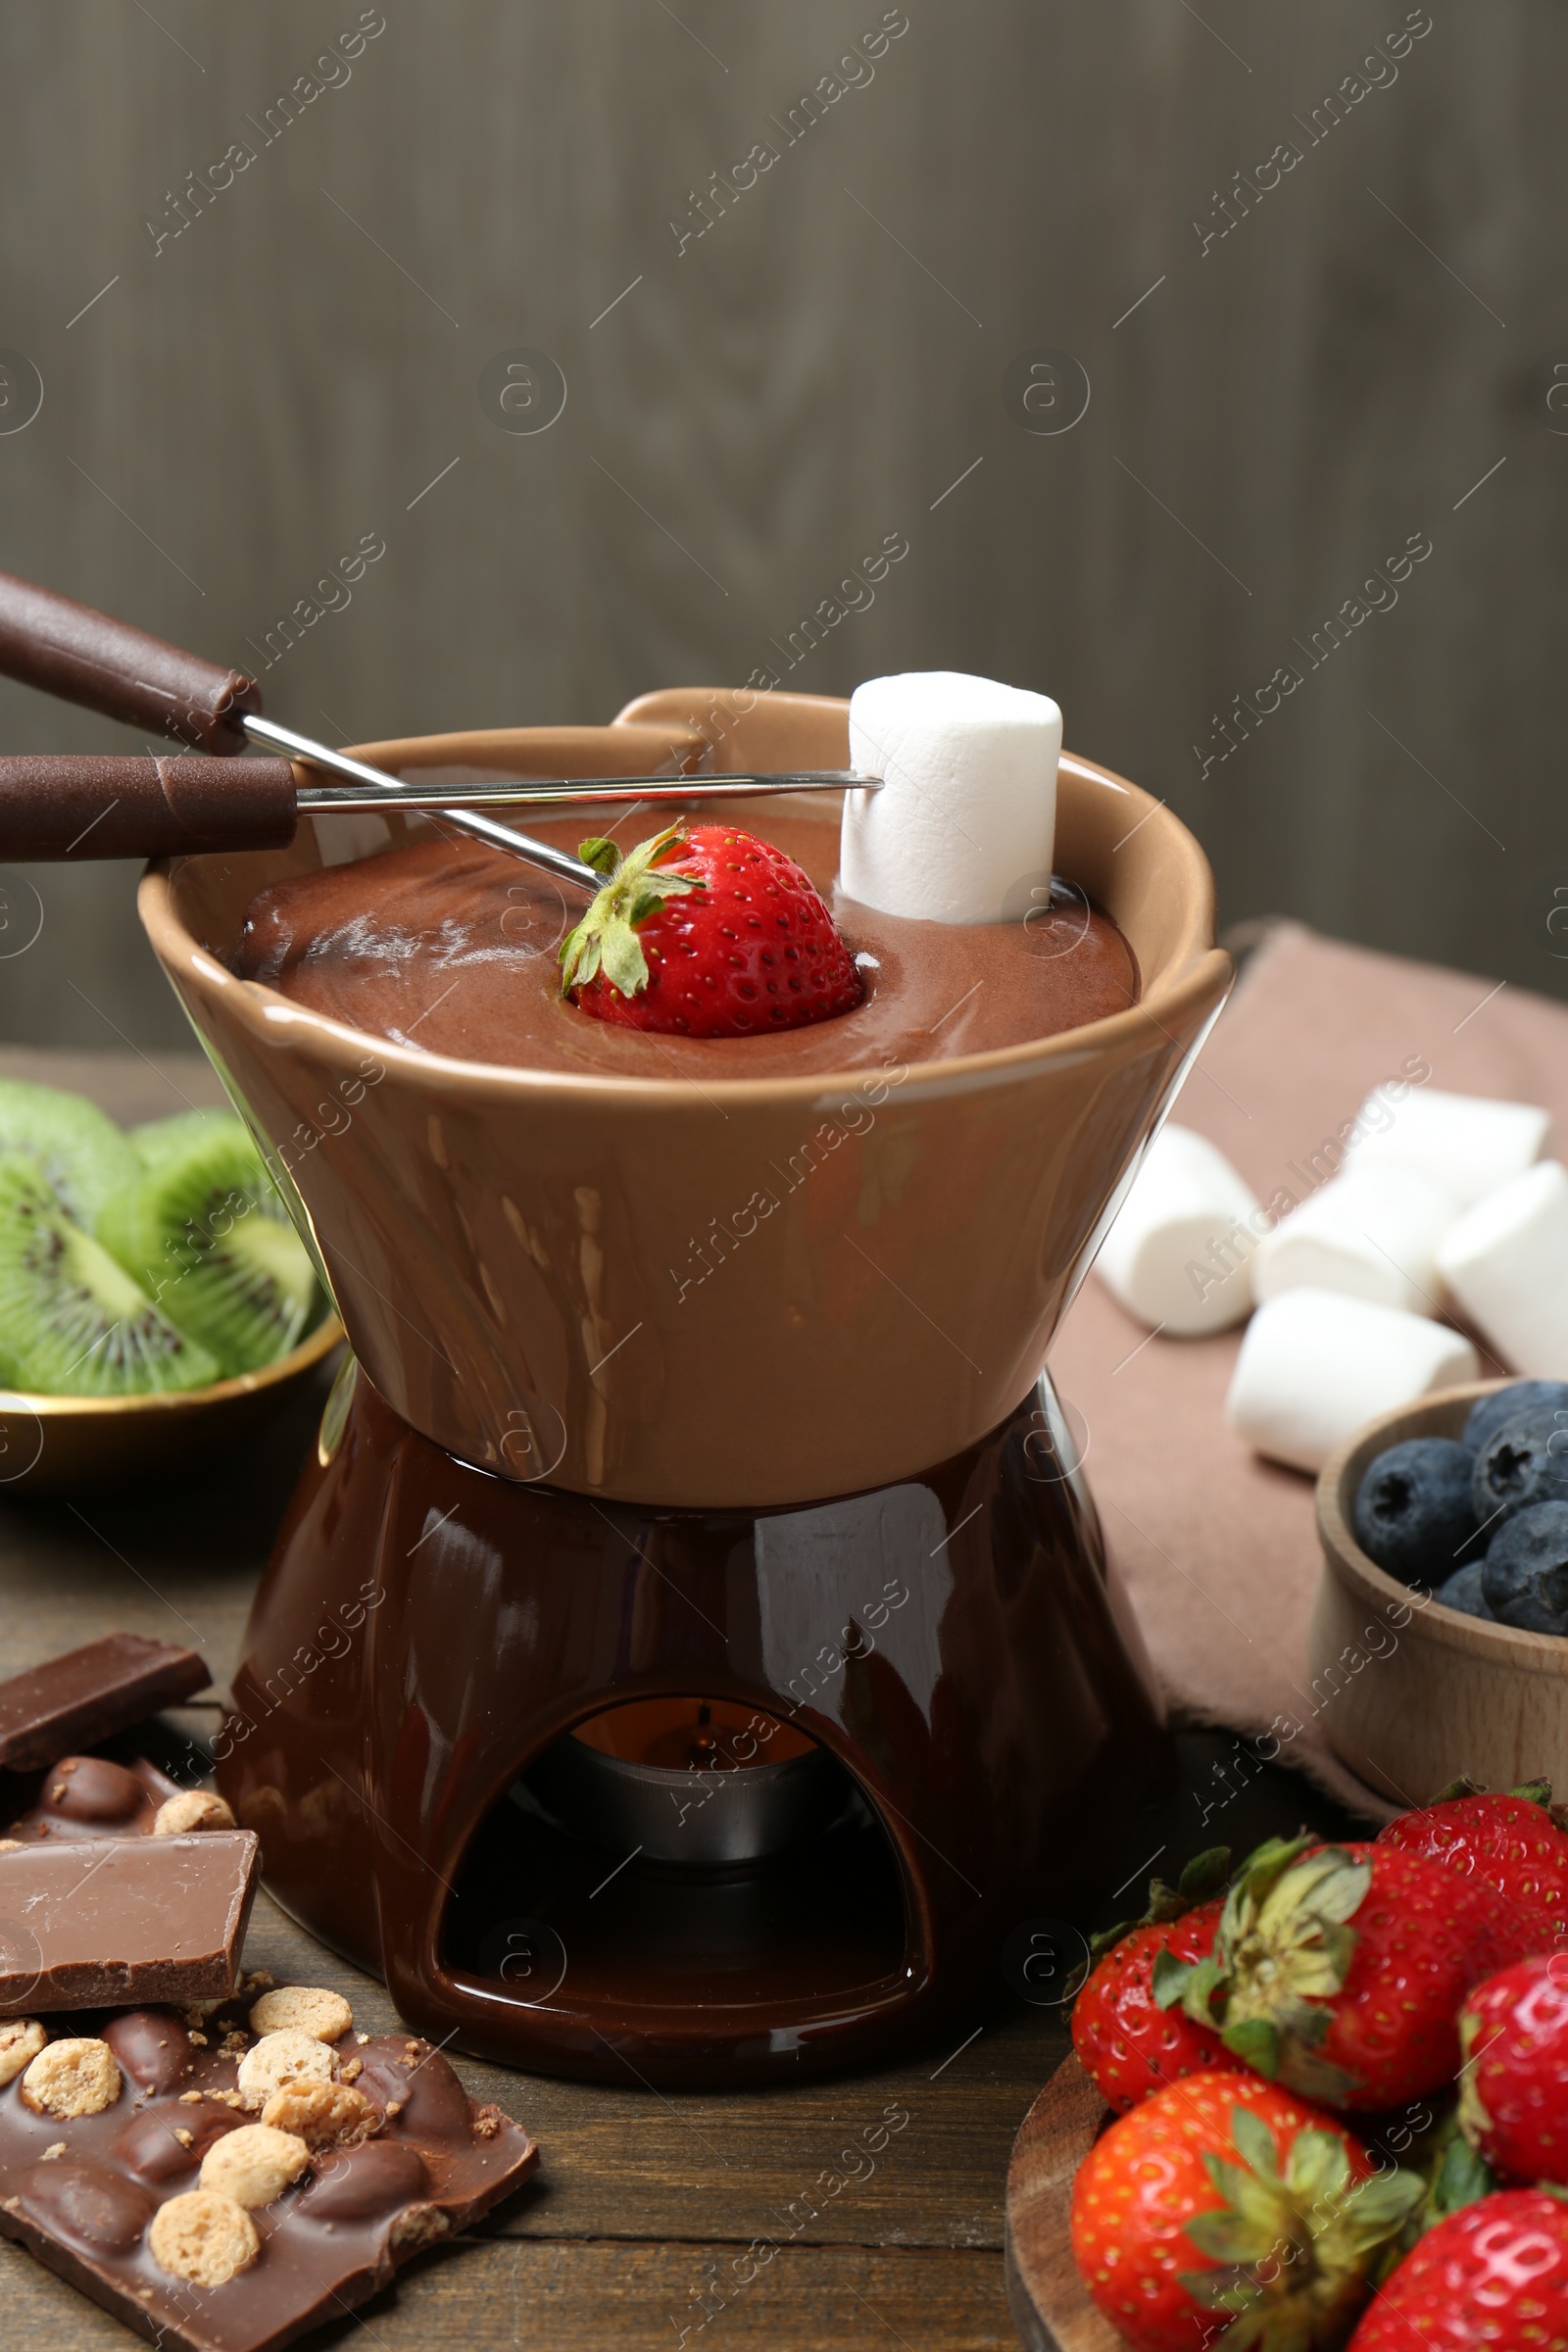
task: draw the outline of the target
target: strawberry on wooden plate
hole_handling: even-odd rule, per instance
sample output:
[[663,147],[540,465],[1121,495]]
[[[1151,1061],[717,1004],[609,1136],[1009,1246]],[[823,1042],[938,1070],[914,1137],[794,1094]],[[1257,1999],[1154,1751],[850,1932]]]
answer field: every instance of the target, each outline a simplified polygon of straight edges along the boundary
[[1146,1918],[1095,1939],[1096,1963],[1073,2003],[1071,2028],[1074,2050],[1109,2105],[1122,2113],[1168,2082],[1204,2070],[1239,2065],[1225,2050],[1216,2029],[1202,2027],[1178,2008],[1161,2008],[1154,2000],[1152,1983],[1155,1961],[1166,1950],[1180,1962],[1197,1963],[1210,1955],[1224,1901],[1213,1891],[1223,1885],[1229,1866],[1229,1849],[1220,1846],[1201,1854],[1186,1867],[1176,1888],[1153,1880]]
[[1568,2208],[1548,2191],[1513,2188],[1489,2195],[1449,2216],[1431,2230],[1383,2283],[1352,2336],[1348,2352],[1564,2352],[1568,2345]]
[[1211,1957],[1192,1967],[1167,1954],[1154,1961],[1153,1993],[1162,2006],[1180,2005],[1200,2028],[1219,2027],[1225,2048],[1260,2074],[1332,2106],[1375,2111],[1422,2098],[1451,2082],[1460,2066],[1456,2015],[1469,1988],[1529,1950],[1529,1937],[1506,1901],[1488,1885],[1398,1847],[1375,1842],[1321,1846],[1305,1837],[1269,1840],[1251,1856],[1229,1892]]
[[1096,2304],[1137,2352],[1200,2352],[1222,2335],[1228,2352],[1255,2344],[1270,2352],[1302,2352],[1343,2343],[1371,2288],[1374,2267],[1422,2199],[1421,2179],[1396,2169],[1375,2174],[1367,2151],[1339,2120],[1250,2074],[1211,2072],[1163,2086],[1108,2128],[1082,2164],[1074,2183],[1070,2221],[1074,2259]]
[[1549,1782],[1532,1782],[1505,1792],[1489,1792],[1461,1778],[1430,1804],[1398,1816],[1382,1829],[1376,1841],[1428,1857],[1492,1886],[1514,1904],[1529,1928],[1534,1949],[1568,1951],[1568,1836],[1550,1802]]
[[1460,2078],[1459,2120],[1467,2141],[1497,2173],[1513,2180],[1568,2185],[1568,1956],[1539,1955],[1500,1972],[1471,1991],[1460,2013],[1459,2032],[1465,2063]]

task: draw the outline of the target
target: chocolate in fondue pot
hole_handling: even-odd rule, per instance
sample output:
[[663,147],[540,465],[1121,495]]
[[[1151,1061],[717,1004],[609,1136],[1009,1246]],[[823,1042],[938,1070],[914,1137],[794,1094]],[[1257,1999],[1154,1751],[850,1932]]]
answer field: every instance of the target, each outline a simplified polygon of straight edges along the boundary
[[[761,2080],[861,2062],[940,2031],[1000,1989],[1002,1949],[1022,1921],[1080,1915],[1094,1896],[1108,1817],[1149,1800],[1170,1766],[1156,1699],[1109,1577],[1080,1456],[1042,1366],[1051,1336],[1229,982],[1201,854],[1167,809],[1093,763],[993,736],[953,754],[955,838],[931,832],[925,684],[881,681],[852,741],[842,702],[674,691],[645,698],[607,729],[518,730],[367,747],[369,764],[432,792],[487,776],[688,774],[688,834],[723,823],[793,859],[849,965],[842,1010],[746,1035],[690,1035],[597,1015],[560,957],[586,895],[411,811],[306,816],[290,848],[179,858],[148,875],[141,909],[162,960],[311,1238],[353,1346],[250,1626],[219,1775],[280,1900],[385,1979],[421,2030],[546,2070],[676,2082]],[[704,804],[703,773],[846,769],[883,776],[840,830],[828,799]],[[277,1673],[324,1612],[353,1609],[362,1630],[296,1690]],[[671,820],[663,807],[599,817],[625,851]],[[529,810],[535,837],[575,855],[584,821]]]

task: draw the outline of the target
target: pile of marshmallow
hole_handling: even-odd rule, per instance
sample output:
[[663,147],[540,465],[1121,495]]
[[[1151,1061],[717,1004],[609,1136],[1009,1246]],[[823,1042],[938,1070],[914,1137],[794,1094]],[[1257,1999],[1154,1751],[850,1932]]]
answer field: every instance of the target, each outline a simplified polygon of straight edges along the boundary
[[1568,1378],[1568,1168],[1544,1157],[1549,1115],[1539,1106],[1449,1094],[1397,1079],[1373,1091],[1354,1119],[1341,1168],[1299,1200],[1282,1190],[1264,1207],[1216,1147],[1192,1131],[1168,1124],[1152,1145],[1096,1263],[1100,1276],[1122,1304],[1156,1331],[1183,1338],[1218,1333],[1250,1317],[1225,1407],[1231,1423],[1259,1454],[1313,1472],[1364,1421],[1438,1390],[1482,1377],[1476,1348],[1443,1317],[1460,1316],[1515,1373]]

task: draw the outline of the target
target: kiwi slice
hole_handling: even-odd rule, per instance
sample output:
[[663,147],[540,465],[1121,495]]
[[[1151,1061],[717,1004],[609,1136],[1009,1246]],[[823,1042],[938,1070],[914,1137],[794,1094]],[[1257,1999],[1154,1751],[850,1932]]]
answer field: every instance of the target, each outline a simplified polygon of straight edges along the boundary
[[83,1097],[50,1087],[18,1080],[0,1080],[0,1152],[21,1152],[36,1164],[66,1213],[91,1233],[104,1204],[115,1192],[136,1181],[141,1165],[129,1141],[106,1114]]
[[68,1215],[36,1161],[20,1152],[0,1152],[0,1382],[28,1394],[110,1396],[199,1388],[219,1378],[219,1365],[207,1349],[173,1325],[97,1241]]
[[205,1107],[191,1109],[132,1128],[127,1138],[144,1169],[159,1166],[195,1142],[220,1132],[245,1141],[249,1135],[242,1122],[231,1110]]
[[318,1297],[314,1269],[248,1134],[237,1119],[223,1119],[169,1146],[100,1214],[100,1239],[122,1267],[148,1290],[166,1315],[213,1355],[225,1375],[258,1369],[289,1351],[309,1326]]

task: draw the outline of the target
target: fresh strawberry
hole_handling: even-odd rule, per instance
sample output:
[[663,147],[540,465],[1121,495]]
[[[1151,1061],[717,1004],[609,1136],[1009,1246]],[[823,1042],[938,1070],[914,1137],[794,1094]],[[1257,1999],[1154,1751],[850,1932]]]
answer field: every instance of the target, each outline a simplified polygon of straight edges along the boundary
[[1430,1804],[1398,1816],[1380,1832],[1378,1840],[1433,1859],[1484,1882],[1507,1897],[1528,1924],[1533,1950],[1568,1950],[1568,1835],[1549,1808],[1550,1786],[1542,1780],[1505,1792],[1486,1792],[1462,1779]]
[[1460,2080],[1459,2120],[1466,2138],[1496,2172],[1517,2181],[1568,2183],[1568,1959],[1543,1954],[1506,1969],[1471,1990],[1460,2013],[1459,2029],[1464,2067]]
[[1568,2208],[1547,2190],[1512,2189],[1486,2196],[1436,2225],[1388,2278],[1351,2337],[1349,2352],[1560,2352],[1568,2342]]
[[1200,2026],[1219,2025],[1225,2047],[1264,2076],[1334,2106],[1370,2111],[1414,2101],[1451,2082],[1459,2066],[1456,2013],[1468,1989],[1529,1948],[1504,1900],[1489,1886],[1396,1846],[1371,1843],[1319,1846],[1305,1837],[1266,1842],[1250,1857],[1228,1895],[1211,1958],[1188,1969],[1172,1958],[1155,1960],[1154,1993],[1161,2005],[1181,2004]]
[[860,975],[823,901],[802,868],[774,845],[726,825],[673,826],[635,847],[623,859],[612,842],[596,838],[580,844],[583,859],[608,877],[583,919],[562,944],[563,990],[581,1010],[618,1026],[706,1038],[771,1033],[835,1017],[861,1003]]
[[1210,2072],[1165,2086],[1110,2126],[1078,2169],[1071,2201],[1071,2241],[1077,2266],[1095,2303],[1138,2352],[1197,2352],[1224,2332],[1227,2348],[1254,2343],[1296,2352],[1342,2343],[1369,2291],[1373,2263],[1422,2198],[1423,2182],[1401,2170],[1375,2173],[1366,2151],[1340,2122],[1251,2075]]
[[1149,1908],[1144,1919],[1095,1938],[1096,1964],[1077,1995],[1072,2012],[1072,2041],[1078,2057],[1111,2107],[1124,2112],[1168,2082],[1199,2071],[1233,2065],[1216,2032],[1200,2026],[1180,2010],[1161,2010],[1152,1999],[1152,1972],[1159,1953],[1168,1949],[1179,1961],[1196,1963],[1209,1956],[1223,1903],[1214,1893],[1229,1873],[1229,1849],[1218,1846],[1188,1864],[1175,1888],[1158,1880],[1151,1883]]

